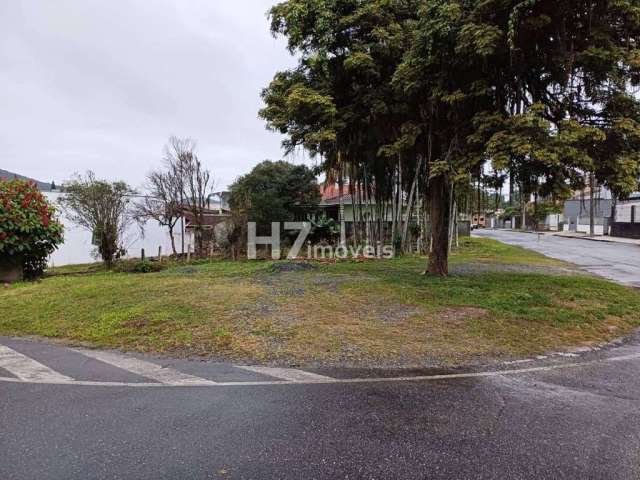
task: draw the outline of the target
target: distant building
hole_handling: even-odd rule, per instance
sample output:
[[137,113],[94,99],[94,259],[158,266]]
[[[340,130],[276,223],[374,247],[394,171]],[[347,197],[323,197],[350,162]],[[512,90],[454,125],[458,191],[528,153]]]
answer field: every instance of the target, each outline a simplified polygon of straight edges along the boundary
[[[633,194],[629,199],[614,201],[610,191],[603,187],[599,187],[594,195],[594,235],[607,235],[632,238],[640,238],[640,193]],[[583,191],[575,192],[572,198],[565,201],[562,213],[546,216],[545,229],[590,234],[590,192],[588,187]]]
[[[321,213],[334,220],[339,223],[344,221],[347,238],[354,232],[354,223],[361,220],[366,223],[375,222],[380,222],[380,209],[374,199],[367,199],[367,201],[363,201],[358,193],[354,196],[350,193],[350,189],[348,185],[343,186],[342,196],[338,184],[330,184],[332,185],[321,186],[321,200],[318,206]],[[389,227],[392,221],[392,214],[390,204],[389,204],[382,215],[383,222],[385,227]]]
[[[318,206],[321,215],[325,215],[340,224],[344,223],[345,231],[343,240],[353,235],[356,223],[364,225],[366,238],[371,238],[370,232],[373,227],[381,227],[384,232],[383,237],[389,239],[393,217],[393,210],[390,201],[383,204],[377,203],[375,199],[369,198],[360,192],[351,192],[348,184],[343,187],[342,196],[338,184],[321,186],[321,200]],[[470,219],[460,217],[457,222],[460,236],[466,236],[470,235],[471,223]],[[411,222],[415,225],[419,224],[421,212],[417,202],[412,209]],[[402,207],[404,216],[408,208],[405,198]],[[429,226],[426,226],[428,232]]]
[[475,213],[472,215],[471,224],[472,228],[486,228],[487,226],[487,216],[483,213]]
[[[590,190],[588,187],[581,191],[575,192],[572,198],[565,201],[562,214],[558,222],[558,226],[562,226],[562,230],[567,231],[581,233],[590,233]],[[597,187],[594,193],[594,229],[596,235],[604,235],[608,234],[611,221],[613,200],[610,191],[603,187]]]
[[[229,199],[229,192],[221,192],[210,195],[202,215],[203,219],[203,224],[202,229],[205,231],[213,231],[219,225],[225,222],[230,221],[232,217],[228,201]],[[195,243],[194,231],[196,220],[193,214],[188,208],[183,208],[183,216],[185,223],[185,242],[191,245]]]

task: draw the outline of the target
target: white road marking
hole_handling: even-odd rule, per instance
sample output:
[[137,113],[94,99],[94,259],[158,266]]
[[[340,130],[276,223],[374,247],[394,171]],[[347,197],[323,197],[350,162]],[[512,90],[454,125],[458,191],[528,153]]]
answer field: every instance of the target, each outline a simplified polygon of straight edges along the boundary
[[328,380],[333,381],[335,379],[317,374],[296,369],[288,368],[280,368],[256,366],[237,366],[237,368],[281,379],[289,382],[300,383],[304,383],[325,382]]
[[568,358],[574,358],[579,357],[579,355],[575,353],[567,352],[554,352],[556,353],[552,353],[551,356],[558,356]]
[[23,381],[31,382],[68,381],[72,380],[71,378],[61,374],[38,362],[6,346],[0,345],[0,367],[8,371]]
[[165,385],[180,386],[197,386],[201,385],[206,386],[215,385],[215,382],[180,372],[171,368],[165,367],[135,358],[121,355],[115,353],[95,350],[77,349],[73,350],[84,355],[139,375],[148,378],[155,380]]
[[505,361],[501,363],[504,365],[515,365],[519,364],[535,362],[535,359],[519,359],[521,360]]
[[639,354],[629,354],[623,356],[613,357],[606,360],[610,362],[626,361],[633,360],[639,358]]
[[[137,383],[86,381],[75,381],[67,377],[58,380],[54,379],[26,380],[15,378],[0,377],[0,382],[66,385],[111,387],[193,387],[216,386],[233,387],[289,385],[322,384],[348,384],[369,383],[414,382],[487,377],[493,377],[543,372],[564,369],[584,367],[613,362],[636,360],[640,359],[640,352],[621,356],[583,362],[560,364],[547,366],[479,372],[475,372],[421,376],[339,379],[313,374],[316,378],[303,381],[284,380],[274,381],[219,382],[213,382],[202,379],[198,382],[188,382],[180,381],[176,383]],[[92,352],[102,354],[107,352]],[[86,353],[82,349],[80,353]],[[195,379],[199,378],[188,376]],[[186,375],[177,372],[180,375]]]
[[[550,357],[556,357],[575,358],[581,356],[577,354],[569,352],[552,352],[551,354],[545,355],[536,356],[535,358],[528,358],[509,361],[504,361],[500,363],[503,365],[513,365],[534,362],[540,360],[544,360]],[[598,349],[590,349],[587,351],[595,351]]]

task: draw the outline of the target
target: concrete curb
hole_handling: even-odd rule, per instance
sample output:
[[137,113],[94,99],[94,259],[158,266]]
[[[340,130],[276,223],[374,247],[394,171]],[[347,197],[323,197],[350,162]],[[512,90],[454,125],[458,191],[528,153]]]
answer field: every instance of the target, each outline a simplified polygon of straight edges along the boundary
[[[582,236],[565,235],[560,232],[535,231],[525,230],[527,231],[508,229],[485,229],[487,230],[502,231],[507,232],[529,234],[544,236],[551,236],[560,238],[573,239],[592,241],[610,243],[614,244],[636,246],[640,247],[640,240],[638,243],[630,241],[631,242],[624,241],[612,240],[607,236],[600,236],[596,237]],[[632,241],[636,239],[628,239]]]
[[552,235],[560,238],[575,239],[591,241],[609,243],[613,244],[635,246],[640,247],[640,243],[628,242],[619,241],[610,239],[606,237],[592,237],[584,236],[586,237],[564,235],[560,234],[556,234]]

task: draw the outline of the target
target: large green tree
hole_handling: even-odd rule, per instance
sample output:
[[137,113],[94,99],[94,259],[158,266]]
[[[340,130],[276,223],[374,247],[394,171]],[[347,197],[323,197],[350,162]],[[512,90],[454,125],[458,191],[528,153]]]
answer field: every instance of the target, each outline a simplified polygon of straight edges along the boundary
[[286,135],[285,148],[305,147],[314,155],[320,155],[329,179],[347,177],[375,197],[378,205],[390,202],[394,207],[394,224],[405,200],[411,202],[420,178],[418,195],[425,196],[432,228],[432,247],[427,270],[434,275],[446,276],[452,205],[457,184],[467,185],[473,176],[481,177],[485,165],[491,162],[497,175],[509,174],[511,182],[518,185],[524,213],[528,196],[562,198],[595,178],[622,197],[638,187],[638,103],[632,91],[639,79],[640,0],[371,0],[287,0],[271,9],[272,32],[287,37],[289,49],[300,58],[296,69],[278,73],[262,94],[266,105],[261,112],[269,127]]
[[[341,188],[347,178],[351,198],[376,204],[377,220],[390,217],[385,205],[394,202],[394,221],[400,214],[398,207],[401,192],[409,189],[420,165],[415,146],[418,130],[411,122],[413,107],[390,82],[407,46],[411,32],[410,19],[414,18],[418,1],[391,2],[378,0],[367,2],[357,1],[314,2],[295,0],[276,5],[271,12],[273,34],[287,36],[290,51],[300,57],[297,68],[278,73],[263,94],[266,106],[260,113],[269,127],[286,135],[284,146],[288,151],[302,145],[314,156],[319,156],[329,182],[338,182]],[[374,234],[379,238],[383,234],[381,221]]]
[[319,187],[314,172],[305,165],[296,165],[283,161],[264,161],[253,168],[251,172],[238,178],[231,186],[230,206],[234,213],[249,221],[256,222],[262,229],[266,228],[269,232],[271,222],[293,221],[297,213],[302,213],[317,206],[320,199]]

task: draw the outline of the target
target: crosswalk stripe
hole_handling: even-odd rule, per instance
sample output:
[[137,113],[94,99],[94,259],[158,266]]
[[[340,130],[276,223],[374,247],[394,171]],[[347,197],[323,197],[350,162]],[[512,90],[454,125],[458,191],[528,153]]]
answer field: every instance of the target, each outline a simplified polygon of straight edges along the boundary
[[331,377],[324,376],[317,374],[296,369],[254,366],[238,366],[238,368],[257,373],[292,382],[315,382],[313,381],[323,382],[333,380]]
[[132,357],[128,357],[114,353],[94,350],[75,349],[75,351],[84,355],[139,375],[148,378],[155,380],[166,385],[183,385],[187,386],[200,385],[216,385],[216,382],[187,374],[168,367],[163,367],[159,365]]
[[70,377],[63,375],[36,361],[6,346],[0,345],[0,367],[14,375],[19,379],[25,381],[34,381],[38,382],[45,381],[65,382],[74,381]]

